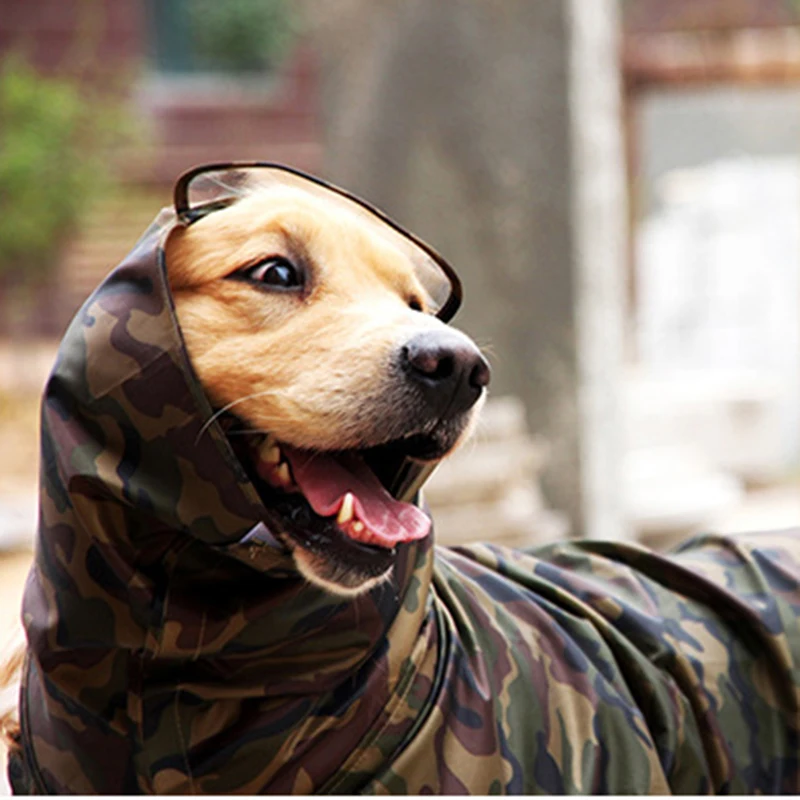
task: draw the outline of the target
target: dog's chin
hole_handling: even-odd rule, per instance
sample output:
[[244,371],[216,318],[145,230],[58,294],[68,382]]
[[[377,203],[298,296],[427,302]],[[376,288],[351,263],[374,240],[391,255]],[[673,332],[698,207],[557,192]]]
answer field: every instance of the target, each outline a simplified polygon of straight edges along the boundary
[[342,531],[334,517],[324,517],[315,513],[301,493],[286,493],[267,485],[259,479],[257,484],[270,520],[270,526],[277,537],[291,553],[298,571],[311,583],[333,594],[352,597],[370,590],[390,578],[396,555],[396,549],[374,546],[353,540]]
[[[371,575],[372,569],[363,570],[351,565],[343,566],[324,556],[318,555],[300,545],[290,544],[290,548],[298,571],[308,582],[332,594],[347,597],[355,597],[371,590],[391,577],[393,564],[389,565],[381,574]],[[394,559],[394,550],[390,557]]]
[[[464,437],[467,424],[457,421],[439,426],[435,435],[415,433],[399,439],[350,451],[317,453],[299,451],[268,436],[244,435],[248,426],[239,419],[234,425],[237,435],[228,437],[261,496],[270,529],[292,554],[298,571],[311,583],[333,594],[351,597],[367,592],[390,578],[397,554],[396,545],[425,537],[419,519],[429,523],[420,510],[392,499],[384,489],[390,487],[394,468],[400,462],[409,457],[422,462],[439,460],[453,450]],[[356,467],[356,482],[360,485],[371,484],[387,505],[404,519],[413,518],[416,528],[410,536],[393,538],[373,529],[353,511],[351,516],[342,511],[343,502],[327,510],[325,515],[318,512],[295,479],[297,467],[302,470],[303,459],[315,462],[318,473],[320,464],[330,464],[335,471],[341,462]],[[351,504],[358,509],[356,497],[362,509],[369,504],[356,492]]]

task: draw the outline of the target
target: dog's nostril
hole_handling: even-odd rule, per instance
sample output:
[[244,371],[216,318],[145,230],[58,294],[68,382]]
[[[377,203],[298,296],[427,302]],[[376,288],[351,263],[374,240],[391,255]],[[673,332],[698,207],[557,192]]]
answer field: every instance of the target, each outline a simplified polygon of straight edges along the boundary
[[443,381],[452,376],[455,369],[455,357],[449,349],[426,342],[414,342],[403,348],[408,365],[418,374],[432,381]]
[[445,380],[452,375],[455,367],[454,357],[449,353],[436,349],[414,348],[408,352],[408,362],[413,369],[424,376],[435,381]]
[[478,360],[470,372],[469,379],[470,386],[476,389],[481,389],[486,387],[490,383],[491,375],[491,370],[489,364],[483,356],[479,356]]
[[439,332],[428,332],[416,336],[402,347],[403,364],[409,376],[424,393],[429,402],[434,406],[443,405],[453,414],[466,410],[475,403],[490,380],[490,367],[474,344],[463,335],[452,331]]
[[449,355],[446,355],[440,359],[438,366],[436,370],[431,377],[437,380],[445,380],[451,376],[452,376],[455,370],[455,358]]

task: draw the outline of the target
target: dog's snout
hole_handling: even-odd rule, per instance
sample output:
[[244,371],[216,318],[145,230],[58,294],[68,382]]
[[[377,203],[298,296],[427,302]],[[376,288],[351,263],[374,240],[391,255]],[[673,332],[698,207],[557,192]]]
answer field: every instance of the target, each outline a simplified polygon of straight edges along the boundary
[[420,386],[430,401],[436,405],[447,404],[448,413],[456,413],[467,410],[479,399],[482,390],[490,381],[490,366],[478,349],[467,337],[451,331],[421,333],[409,340],[402,349],[405,368],[410,378]]

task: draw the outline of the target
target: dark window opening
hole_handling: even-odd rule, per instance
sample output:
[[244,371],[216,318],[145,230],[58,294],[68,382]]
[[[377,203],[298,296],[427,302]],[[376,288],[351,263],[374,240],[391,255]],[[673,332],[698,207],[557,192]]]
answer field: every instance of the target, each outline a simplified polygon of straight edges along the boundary
[[268,73],[277,67],[294,36],[295,22],[289,3],[283,0],[166,0],[147,0],[147,17],[149,32],[151,59],[157,73],[188,75],[202,73],[218,73],[243,76]]

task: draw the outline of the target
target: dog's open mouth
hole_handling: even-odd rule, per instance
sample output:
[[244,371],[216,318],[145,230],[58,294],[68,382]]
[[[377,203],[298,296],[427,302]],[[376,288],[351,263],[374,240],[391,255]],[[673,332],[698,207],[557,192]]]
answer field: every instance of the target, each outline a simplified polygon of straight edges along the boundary
[[[278,442],[272,437],[268,437],[258,448],[255,467],[260,478],[273,488],[287,496],[281,505],[307,504],[316,516],[335,524],[339,531],[355,542],[390,550],[400,543],[422,539],[430,532],[430,519],[415,505],[396,500],[391,496],[367,461],[375,459],[375,453],[350,451],[333,453],[303,451]],[[298,516],[296,510],[290,517]]]
[[417,436],[367,449],[336,452],[323,452],[302,450],[280,442],[271,436],[248,435],[245,442],[241,436],[228,437],[258,488],[268,513],[268,527],[294,554],[296,562],[307,577],[337,593],[352,594],[362,591],[389,576],[394,565],[397,545],[426,538],[431,528],[431,520],[415,504],[396,500],[385,487],[399,460],[410,455],[422,461],[440,457],[439,446],[428,437]]

